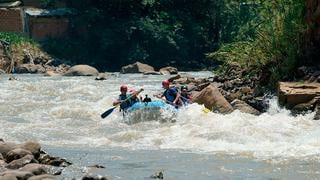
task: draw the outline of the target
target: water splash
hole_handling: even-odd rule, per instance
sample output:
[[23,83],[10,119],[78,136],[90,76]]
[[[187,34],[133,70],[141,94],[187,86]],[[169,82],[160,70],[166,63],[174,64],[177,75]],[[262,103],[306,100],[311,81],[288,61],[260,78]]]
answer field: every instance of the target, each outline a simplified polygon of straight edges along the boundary
[[[2,79],[0,106],[1,113],[0,118],[1,125],[0,130],[0,136],[8,141],[23,141],[31,139],[37,140],[41,143],[52,146],[87,147],[103,147],[107,148],[118,147],[137,150],[141,149],[146,150],[154,149],[165,150],[176,150],[200,153],[219,154],[238,154],[261,159],[268,159],[277,158],[281,159],[292,158],[319,158],[320,148],[320,121],[312,121],[313,113],[293,117],[288,110],[279,107],[275,98],[270,99],[270,107],[269,111],[259,116],[247,114],[236,111],[227,115],[218,114],[210,112],[206,113],[202,112],[203,107],[194,103],[177,114],[175,123],[159,121],[143,121],[136,123],[126,123],[123,118],[122,113],[117,109],[105,119],[100,119],[100,114],[110,107],[111,102],[118,94],[118,86],[124,83],[129,84],[129,88],[136,89],[144,87],[144,93],[151,95],[162,91],[160,84],[164,76],[122,75],[114,76],[106,81],[95,81],[90,77],[71,77],[51,78],[32,75],[20,75],[18,81],[12,82]],[[166,116],[161,116],[160,118],[166,119]]]

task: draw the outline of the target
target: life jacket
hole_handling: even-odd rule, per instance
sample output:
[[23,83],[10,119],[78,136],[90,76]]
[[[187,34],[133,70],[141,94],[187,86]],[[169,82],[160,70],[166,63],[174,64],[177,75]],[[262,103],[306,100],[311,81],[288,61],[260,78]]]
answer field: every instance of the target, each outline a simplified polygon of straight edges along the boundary
[[192,98],[189,94],[180,94],[181,96],[180,97],[182,98],[180,98],[184,104],[185,105],[187,105],[189,102],[190,100],[191,102]]
[[177,96],[177,92],[178,92],[176,88],[175,87],[171,87],[167,89],[166,89],[163,94],[163,95],[166,99],[168,101],[173,102]]
[[129,100],[129,106],[131,106],[137,102],[140,102],[138,98],[135,99],[131,98]]
[[[126,110],[129,106],[130,108],[130,101],[127,101],[123,102],[120,106],[120,110]],[[119,96],[119,100],[124,100],[128,98],[128,95],[124,95],[120,94]]]

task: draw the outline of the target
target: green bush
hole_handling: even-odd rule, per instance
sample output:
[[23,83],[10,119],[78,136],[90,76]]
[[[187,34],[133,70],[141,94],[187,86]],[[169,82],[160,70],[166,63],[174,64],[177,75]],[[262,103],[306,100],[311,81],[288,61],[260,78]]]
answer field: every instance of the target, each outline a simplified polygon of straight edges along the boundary
[[35,41],[20,34],[16,33],[10,33],[4,32],[0,32],[0,39],[10,44],[11,45],[23,43],[29,43],[34,45],[38,44]]
[[[255,5],[256,15],[247,22],[255,27],[254,36],[252,36],[252,40],[246,41],[236,41],[232,43],[222,45],[218,51],[206,54],[209,59],[223,62],[227,66],[229,65],[243,67],[249,69],[258,73],[267,70],[271,73],[269,84],[273,86],[279,80],[293,75],[298,60],[301,54],[301,39],[304,28],[303,21],[303,11],[304,5],[302,0],[278,0],[274,1],[257,1]],[[242,37],[246,32],[239,28],[239,30],[237,38]]]

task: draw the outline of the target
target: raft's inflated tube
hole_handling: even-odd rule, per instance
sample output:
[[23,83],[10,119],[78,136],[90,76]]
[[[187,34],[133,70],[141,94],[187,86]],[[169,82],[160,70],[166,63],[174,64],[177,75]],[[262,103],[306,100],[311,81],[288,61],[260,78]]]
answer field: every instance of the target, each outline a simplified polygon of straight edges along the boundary
[[133,105],[127,109],[127,112],[136,111],[134,110],[151,109],[164,109],[173,111],[177,111],[178,110],[174,107],[162,101],[154,101],[150,102],[138,102]]

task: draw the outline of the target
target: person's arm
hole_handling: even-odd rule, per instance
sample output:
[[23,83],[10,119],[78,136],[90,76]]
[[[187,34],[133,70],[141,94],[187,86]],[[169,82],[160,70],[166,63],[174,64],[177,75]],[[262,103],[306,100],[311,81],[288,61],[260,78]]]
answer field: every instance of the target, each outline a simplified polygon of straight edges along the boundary
[[122,101],[121,102],[120,98],[119,98],[111,104],[114,106],[115,106],[121,103]]
[[114,106],[115,106],[123,102],[124,101],[126,100],[121,100],[121,99],[120,95],[112,104]]
[[178,102],[181,95],[179,94],[181,93],[176,92],[176,97],[174,101],[173,100],[173,104],[177,104],[177,102]]
[[164,97],[164,93],[162,94],[156,94],[153,96],[161,99]]

